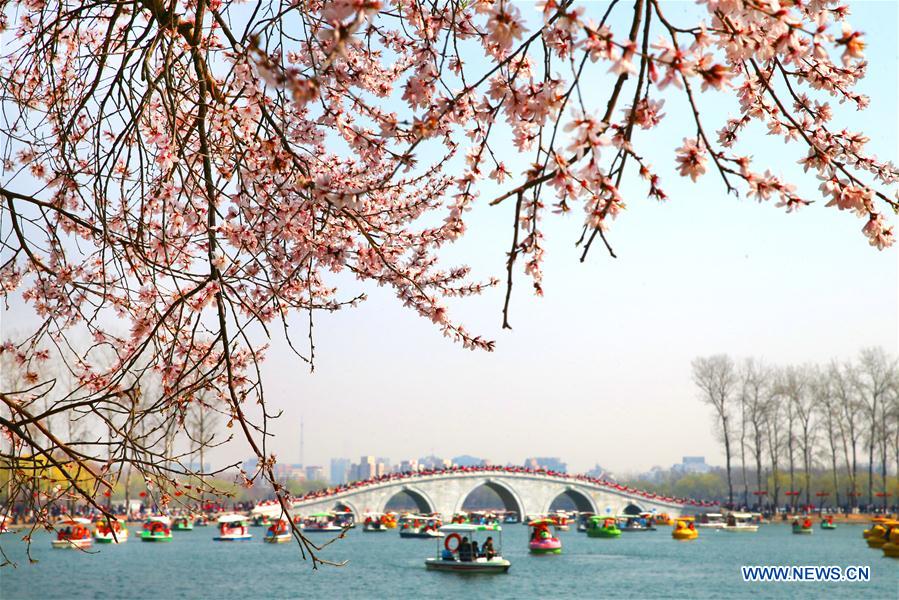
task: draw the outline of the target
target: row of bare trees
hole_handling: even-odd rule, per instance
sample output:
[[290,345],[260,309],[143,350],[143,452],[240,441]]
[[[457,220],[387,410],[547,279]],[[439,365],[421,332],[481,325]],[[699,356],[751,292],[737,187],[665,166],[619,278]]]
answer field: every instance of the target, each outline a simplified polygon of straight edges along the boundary
[[[111,506],[114,489],[123,488],[125,504],[129,506],[133,489],[145,489],[151,500],[163,506],[173,499],[173,484],[187,483],[192,493],[185,495],[188,500],[202,500],[205,493],[216,493],[203,484],[208,476],[204,464],[209,449],[225,442],[220,430],[221,414],[203,390],[197,390],[181,403],[164,407],[159,401],[163,395],[158,375],[152,369],[137,369],[121,398],[94,406],[73,399],[72,364],[82,359],[100,363],[111,361],[111,355],[101,348],[95,347],[79,353],[72,349],[46,348],[45,359],[21,369],[16,351],[0,351],[0,388],[31,391],[17,396],[17,408],[32,415],[31,421],[16,429],[20,435],[0,438],[0,471],[3,485],[0,491],[0,514],[28,513],[34,516],[36,524],[46,524],[54,506],[72,511],[76,503],[88,502],[101,509]],[[44,385],[34,385],[31,380],[49,381]]]
[[[899,476],[899,364],[881,348],[866,348],[853,360],[831,362],[825,365],[811,364],[780,366],[769,365],[754,357],[737,361],[725,354],[696,358],[692,364],[692,375],[702,400],[714,409],[716,428],[724,448],[729,504],[742,495],[742,505],[761,504],[763,495],[776,507],[784,494],[793,506],[803,497],[807,506],[816,503],[811,484],[813,472],[829,472],[835,506],[857,507],[860,499],[866,499],[869,508],[881,502],[886,507],[892,477]],[[789,490],[782,490],[783,482],[788,482]]]

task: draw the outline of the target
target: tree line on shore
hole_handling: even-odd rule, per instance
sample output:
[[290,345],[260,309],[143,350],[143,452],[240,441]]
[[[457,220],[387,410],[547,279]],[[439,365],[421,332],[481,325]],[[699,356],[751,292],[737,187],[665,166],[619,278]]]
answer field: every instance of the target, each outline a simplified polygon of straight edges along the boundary
[[726,354],[698,357],[692,362],[692,377],[702,401],[712,407],[717,431],[725,456],[726,501],[731,505],[757,506],[806,505],[829,504],[846,508],[888,506],[899,488],[899,364],[881,348],[865,348],[854,359],[823,364],[769,365],[756,358],[736,360]]

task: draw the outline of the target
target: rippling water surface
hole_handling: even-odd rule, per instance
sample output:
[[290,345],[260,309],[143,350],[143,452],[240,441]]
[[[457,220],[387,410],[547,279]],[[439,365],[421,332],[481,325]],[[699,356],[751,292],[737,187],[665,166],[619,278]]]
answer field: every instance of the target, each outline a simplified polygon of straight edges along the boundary
[[[404,597],[482,600],[497,598],[576,598],[595,597],[652,598],[832,598],[899,599],[899,560],[885,558],[880,550],[869,549],[861,538],[862,526],[841,525],[832,533],[816,529],[812,536],[793,535],[786,525],[767,525],[754,534],[734,534],[704,530],[694,542],[674,542],[667,527],[654,532],[623,534],[619,540],[593,539],[575,531],[560,533],[565,550],[561,556],[534,556],[527,554],[527,527],[507,524],[503,533],[503,553],[513,564],[506,575],[463,575],[425,571],[423,560],[436,552],[436,541],[401,539],[396,532],[364,533],[357,528],[322,552],[327,559],[349,561],[345,568],[321,567],[315,572],[301,559],[295,544],[262,544],[263,528],[253,528],[254,539],[246,543],[213,543],[214,526],[174,533],[174,540],[166,544],[140,542],[135,536],[121,546],[94,546],[95,554],[51,549],[49,533],[36,534],[31,552],[40,563],[29,565],[15,534],[4,534],[0,539],[4,552],[20,566],[0,569],[0,599],[147,598],[389,598]],[[740,573],[740,565],[870,565],[872,580],[868,583],[743,583]]]

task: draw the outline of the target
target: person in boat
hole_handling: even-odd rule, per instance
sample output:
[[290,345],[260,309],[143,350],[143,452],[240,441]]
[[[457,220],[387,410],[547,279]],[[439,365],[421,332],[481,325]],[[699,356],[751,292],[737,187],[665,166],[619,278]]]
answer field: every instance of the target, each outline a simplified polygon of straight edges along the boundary
[[482,551],[483,555],[488,561],[493,559],[495,555],[495,549],[494,549],[492,537],[488,537],[484,543],[482,547]]
[[458,549],[459,555],[459,560],[465,562],[470,562],[472,559],[472,547],[467,537],[463,537]]
[[479,556],[480,551],[478,547],[478,544],[476,540],[472,540],[471,547],[472,560],[476,560]]

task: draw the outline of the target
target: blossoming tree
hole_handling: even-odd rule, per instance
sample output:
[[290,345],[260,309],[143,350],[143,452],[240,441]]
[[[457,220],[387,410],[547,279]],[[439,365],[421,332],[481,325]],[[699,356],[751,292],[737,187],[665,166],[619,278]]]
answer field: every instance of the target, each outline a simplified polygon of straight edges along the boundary
[[[259,471],[244,477],[268,479],[285,503],[266,445],[265,399],[258,366],[266,349],[255,341],[279,328],[303,361],[313,362],[312,315],[359,302],[328,283],[330,273],[343,272],[393,290],[400,301],[468,349],[493,350],[493,344],[448,316],[445,299],[476,294],[497,281],[472,282],[467,268],[443,265],[438,250],[465,234],[465,214],[477,203],[506,206],[512,222],[506,277],[505,327],[514,273],[520,263],[539,295],[544,250],[541,223],[553,212],[580,212],[580,241],[585,255],[599,238],[611,253],[605,232],[625,206],[620,187],[627,172],[643,178],[647,197],[667,202],[660,174],[646,161],[645,134],[663,120],[665,98],[680,98],[684,141],[673,150],[679,175],[794,210],[816,199],[798,194],[796,184],[750,158],[743,137],[758,126],[794,145],[808,178],[817,178],[826,206],[861,219],[862,234],[880,250],[894,241],[885,213],[895,208],[896,167],[866,151],[867,136],[833,123],[832,102],[866,108],[869,99],[853,90],[866,71],[863,36],[847,23],[848,8],[833,0],[700,0],[695,20],[676,23],[659,0],[595,3],[546,0],[528,18],[509,0],[314,0],[244,3],[225,0],[28,0],[10,3],[2,12],[2,186],[0,287],[32,309],[40,325],[1,347],[11,373],[0,394],[10,501],[25,498],[43,519],[48,503],[73,494],[95,504],[127,465],[141,473],[160,505],[196,496],[152,438],[180,425],[193,402],[206,402],[240,431],[260,459]],[[48,489],[21,461],[34,456],[91,473],[88,481],[70,477]],[[92,419],[108,436],[68,440],[48,426],[52,417]],[[724,95],[736,97],[739,111],[722,122],[709,122],[700,107]],[[297,311],[310,318],[306,350],[288,335],[287,316]],[[531,165],[522,173],[503,163],[514,152]],[[69,386],[43,363],[60,358]],[[487,178],[504,191],[481,199]],[[159,391],[147,399],[148,378]],[[261,420],[247,417],[259,404]]]

